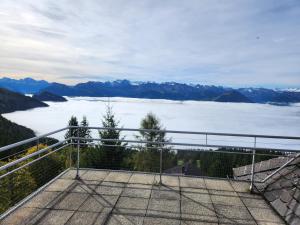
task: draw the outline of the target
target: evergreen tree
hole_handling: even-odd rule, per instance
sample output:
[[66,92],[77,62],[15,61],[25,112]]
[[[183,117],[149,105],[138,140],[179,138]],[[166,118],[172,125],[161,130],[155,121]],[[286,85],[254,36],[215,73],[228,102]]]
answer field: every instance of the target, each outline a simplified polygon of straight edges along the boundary
[[117,121],[111,107],[108,105],[106,110],[106,114],[103,117],[102,123],[102,127],[108,129],[100,130],[99,135],[100,139],[114,139],[118,141],[101,140],[97,147],[89,149],[84,157],[84,166],[89,167],[97,168],[116,169],[120,169],[124,167],[125,163],[126,150],[125,146],[127,146],[121,142],[121,132],[117,130],[109,129],[110,128],[117,128],[119,124],[119,121]]
[[167,141],[165,137],[165,132],[162,132],[163,129],[159,119],[152,113],[148,113],[144,119],[142,119],[140,127],[140,129],[149,130],[159,130],[157,131],[140,131],[140,136],[137,136],[138,139],[143,141],[152,142],[156,142],[156,143],[155,144],[151,143],[147,143],[146,145],[147,147],[151,147],[152,149],[156,147],[162,146],[165,144],[158,144],[157,142],[162,142],[166,142]]
[[[79,135],[79,137],[83,138],[87,138],[87,139],[91,138],[91,130],[88,128],[89,124],[87,120],[86,116],[83,116],[83,118],[80,124]],[[85,148],[86,146],[87,148],[87,143],[91,142],[91,140],[80,140],[81,147]]]
[[[71,128],[66,132],[65,136],[65,140],[66,139],[73,137],[77,137],[78,133],[78,128]],[[76,117],[74,116],[72,116],[69,121],[68,124],[68,126],[78,126],[78,121]],[[72,140],[67,141],[70,143],[71,141]]]
[[174,153],[170,152],[170,149],[165,147],[165,143],[171,141],[166,138],[166,134],[164,131],[159,119],[152,113],[148,113],[144,119],[142,119],[140,129],[144,129],[138,133],[141,134],[135,137],[141,141],[151,142],[152,143],[147,143],[139,147],[139,151],[135,154],[134,159],[134,168],[139,171],[159,172],[160,166],[160,152],[163,148],[163,169],[168,168],[171,166],[174,160]]

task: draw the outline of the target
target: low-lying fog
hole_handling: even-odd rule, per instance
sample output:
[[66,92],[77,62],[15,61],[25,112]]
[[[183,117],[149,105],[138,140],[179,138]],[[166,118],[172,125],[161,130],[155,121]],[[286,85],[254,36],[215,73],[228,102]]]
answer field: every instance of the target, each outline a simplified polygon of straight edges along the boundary
[[[154,100],[142,99],[118,98],[109,98],[110,103],[117,118],[120,122],[120,126],[128,128],[139,128],[141,119],[149,112],[155,113],[160,119],[164,127],[169,130],[199,131],[237,133],[260,134],[273,135],[296,136],[300,136],[300,104],[294,104],[290,106],[277,106],[266,104],[224,103],[213,102],[191,101]],[[102,117],[105,112],[108,98],[77,97],[75,98],[67,98],[68,102],[57,103],[51,102],[46,102],[51,106],[46,108],[36,108],[31,110],[14,112],[2,115],[9,120],[33,129],[37,135],[45,133],[67,126],[68,120],[72,115],[76,116],[81,120],[83,115],[87,116],[89,122],[91,126],[101,126]],[[253,139],[233,140],[229,138],[211,136],[208,141],[211,145],[221,141],[224,145],[231,144],[245,145],[253,146]],[[193,135],[172,135],[173,141],[180,142],[203,143],[205,137]],[[265,143],[275,143],[277,147],[284,148],[300,148],[299,141],[297,143],[289,141],[289,145],[281,145],[281,140],[258,140],[258,146],[269,146]],[[64,136],[64,132],[53,136],[60,139]],[[128,139],[132,139],[133,135],[124,133]],[[94,130],[93,134],[96,138],[98,133]]]

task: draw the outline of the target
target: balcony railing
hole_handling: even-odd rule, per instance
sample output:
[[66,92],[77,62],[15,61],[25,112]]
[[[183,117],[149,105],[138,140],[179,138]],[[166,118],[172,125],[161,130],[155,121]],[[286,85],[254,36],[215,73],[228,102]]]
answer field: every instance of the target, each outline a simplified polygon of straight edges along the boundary
[[[166,130],[153,130],[121,128],[86,127],[73,127],[64,128],[0,148],[0,212],[3,216],[10,211],[23,199],[64,171],[69,168],[76,168],[76,178],[80,180],[80,168],[112,169],[117,170],[132,170],[146,172],[153,172],[161,175],[165,173],[172,174],[179,174],[195,176],[210,176],[224,178],[233,178],[233,168],[252,164],[248,177],[249,181],[249,190],[253,190],[256,183],[264,182],[277,173],[283,168],[292,163],[295,158],[299,156],[300,150],[300,137],[221,133]],[[286,159],[278,168],[264,177],[254,176],[257,174],[255,165],[259,162],[280,156]],[[94,133],[90,138],[82,137],[80,133],[80,129],[88,129],[98,131],[117,131],[122,133],[121,138],[101,138]],[[154,134],[165,133],[165,139],[149,140],[137,137],[141,132]],[[60,135],[69,130],[75,130],[77,135],[59,140],[52,139],[53,135]]]

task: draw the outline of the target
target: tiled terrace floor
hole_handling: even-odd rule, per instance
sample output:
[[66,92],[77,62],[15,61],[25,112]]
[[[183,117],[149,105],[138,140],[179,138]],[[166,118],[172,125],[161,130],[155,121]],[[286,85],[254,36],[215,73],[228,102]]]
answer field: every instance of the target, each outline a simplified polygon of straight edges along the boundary
[[80,170],[81,180],[74,180],[75,170],[70,170],[34,197],[3,220],[0,224],[39,224],[48,225],[52,224],[93,225],[103,224],[116,225],[156,225],[160,224],[173,225],[201,225],[234,224],[283,225],[282,221],[264,200],[259,196],[248,193],[249,184],[245,182],[230,181],[215,179],[192,178],[179,176],[162,176],[163,186],[158,185],[159,175],[138,173],[86,170]]

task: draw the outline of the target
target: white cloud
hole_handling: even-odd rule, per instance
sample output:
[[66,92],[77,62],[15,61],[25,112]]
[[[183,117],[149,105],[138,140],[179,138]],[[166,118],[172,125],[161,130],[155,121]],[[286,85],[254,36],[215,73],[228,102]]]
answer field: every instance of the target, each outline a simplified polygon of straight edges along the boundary
[[107,78],[141,80],[193,82],[234,86],[263,86],[293,86],[300,84],[300,70],[298,66],[300,59],[300,1],[277,1],[273,0],[259,1],[231,1],[205,0],[173,1],[146,0],[133,1],[115,0],[107,1],[103,0],[75,1],[68,0],[54,1],[38,0],[17,1],[1,0],[0,5],[0,74],[7,75],[30,76],[61,82],[79,82],[92,78],[101,80]]

